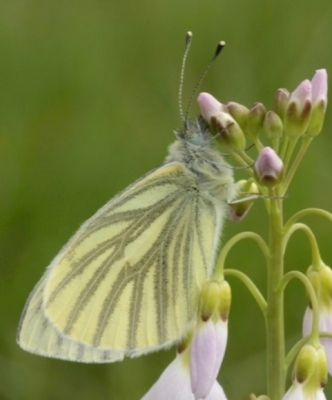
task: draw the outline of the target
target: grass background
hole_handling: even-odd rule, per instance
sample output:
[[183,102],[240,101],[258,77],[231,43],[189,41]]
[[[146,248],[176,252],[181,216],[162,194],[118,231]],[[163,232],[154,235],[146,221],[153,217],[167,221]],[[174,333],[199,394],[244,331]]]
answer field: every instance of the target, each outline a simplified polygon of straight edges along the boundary
[[[26,298],[50,261],[79,225],[117,192],[162,161],[173,138],[172,128],[180,127],[177,94],[185,32],[192,29],[194,37],[185,78],[184,97],[186,102],[220,39],[228,43],[222,55],[212,68],[202,86],[202,90],[211,92],[223,102],[233,100],[249,106],[258,100],[271,109],[275,90],[280,87],[294,89],[301,80],[312,77],[315,70],[323,67],[332,73],[332,9],[330,0],[205,0],[132,1],[76,0],[0,0],[0,322],[0,398],[5,400],[140,399],[174,357],[174,349],[110,365],[84,365],[39,357],[23,352],[15,342],[16,329]],[[219,377],[229,399],[246,400],[251,392],[259,394],[265,391],[264,321],[254,302],[242,284],[231,278],[233,297],[228,349]],[[295,179],[285,205],[286,217],[306,206],[322,207],[332,212],[332,121],[329,107],[323,133],[314,141]],[[263,259],[253,243],[242,242],[230,255],[226,265],[248,273],[264,293],[266,276]],[[292,283],[286,293],[286,330],[288,347],[301,337],[302,316],[306,306],[305,294],[300,284]],[[249,229],[267,235],[263,204],[258,200],[246,220],[239,224],[227,223],[223,241],[240,231]],[[286,257],[286,268],[305,271],[310,264],[310,254],[305,237],[299,233],[291,241]],[[331,224],[321,219],[307,218],[317,236],[325,263],[332,265]],[[332,396],[332,381],[326,389],[327,397]],[[191,113],[198,112],[195,104]]]

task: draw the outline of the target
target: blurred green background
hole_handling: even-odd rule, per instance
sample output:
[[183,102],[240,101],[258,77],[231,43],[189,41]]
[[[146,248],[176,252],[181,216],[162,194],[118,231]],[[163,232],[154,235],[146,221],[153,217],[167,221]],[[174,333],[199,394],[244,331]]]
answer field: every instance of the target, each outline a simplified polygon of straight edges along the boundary
[[[271,109],[275,90],[280,87],[294,89],[301,80],[312,77],[316,69],[324,67],[332,73],[332,9],[330,0],[263,0],[170,0],[166,1],[66,0],[0,1],[0,255],[0,398],[5,400],[140,399],[174,357],[174,349],[110,365],[84,365],[39,357],[26,353],[17,346],[15,338],[19,318],[28,295],[48,264],[79,225],[116,193],[161,162],[173,137],[172,129],[181,126],[177,101],[181,59],[183,54],[185,31],[193,30],[194,40],[185,77],[184,97],[186,103],[218,41],[225,40],[228,45],[203,82],[202,90],[211,92],[222,102],[233,100],[249,106],[258,100]],[[230,277],[233,297],[228,349],[219,377],[229,400],[247,399],[250,392],[259,394],[265,391],[265,340],[263,319],[256,305],[242,284]],[[323,207],[332,212],[332,120],[329,108],[324,132],[314,141],[295,179],[285,203],[286,217],[305,206]],[[248,273],[261,289],[265,291],[265,268],[262,257],[253,243],[242,242],[230,255],[226,265]],[[288,349],[301,335],[302,318],[306,305],[305,294],[300,284],[292,283],[286,293],[286,331]],[[235,233],[249,229],[266,235],[265,213],[262,201],[257,201],[246,220],[238,224],[228,222],[223,237],[224,242]],[[299,233],[290,241],[286,269],[297,268],[303,271],[310,265],[310,253],[304,235]],[[332,265],[331,224],[321,219],[307,218],[317,236],[325,262]],[[327,397],[332,396],[332,381],[326,389]],[[199,112],[194,104],[192,114]]]

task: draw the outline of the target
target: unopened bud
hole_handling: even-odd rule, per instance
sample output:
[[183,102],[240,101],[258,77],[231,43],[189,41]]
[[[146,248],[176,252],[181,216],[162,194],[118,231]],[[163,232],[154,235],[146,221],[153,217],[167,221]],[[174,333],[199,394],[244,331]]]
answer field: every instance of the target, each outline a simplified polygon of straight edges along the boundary
[[268,139],[272,140],[281,138],[281,137],[283,133],[283,124],[281,119],[278,115],[278,114],[272,111],[268,111],[265,115],[264,122],[264,132],[265,132]]
[[246,142],[245,137],[242,130],[236,121],[232,117],[229,113],[220,112],[218,115],[214,116],[210,119],[210,125],[213,132],[219,133],[217,140],[221,143],[226,145],[234,151],[243,151],[246,146]]
[[279,183],[282,179],[284,170],[282,161],[273,149],[269,147],[263,148],[258,157],[255,164],[255,174],[256,178],[260,184],[265,186],[272,187]]
[[229,205],[229,215],[231,220],[235,222],[239,222],[247,215],[259,193],[258,187],[254,181],[250,179],[251,180],[241,180],[236,182],[238,189],[238,195],[235,200],[234,203]]
[[325,69],[317,70],[311,82],[312,88],[312,108],[310,121],[307,129],[306,134],[313,137],[317,135],[321,132],[323,125],[327,104],[327,92],[328,88],[327,79],[327,73]]
[[288,102],[290,95],[289,91],[286,89],[282,88],[277,90],[275,97],[274,104],[275,111],[279,116],[282,120],[284,119]]
[[312,88],[310,80],[305,80],[291,93],[286,109],[284,124],[286,134],[290,137],[298,137],[303,135],[307,129],[309,122],[311,114],[312,100]]
[[211,95],[209,93],[203,92],[201,93],[200,93],[197,99],[203,119],[209,124],[211,123],[211,118],[216,116],[217,115],[221,112],[227,112],[227,110],[226,106],[221,103]]
[[262,129],[266,110],[263,104],[261,103],[255,103],[251,109],[249,111],[247,127],[248,132],[251,136],[256,137],[257,137],[259,133]]
[[229,113],[235,120],[240,126],[243,130],[245,130],[248,118],[249,113],[249,109],[246,107],[238,103],[234,102],[230,102],[226,104]]

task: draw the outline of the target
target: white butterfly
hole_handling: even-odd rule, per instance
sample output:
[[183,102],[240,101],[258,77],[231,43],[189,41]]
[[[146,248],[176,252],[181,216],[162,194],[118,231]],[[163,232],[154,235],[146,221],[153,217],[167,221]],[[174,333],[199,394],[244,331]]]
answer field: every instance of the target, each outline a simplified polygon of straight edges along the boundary
[[25,307],[18,330],[18,342],[23,349],[41,355],[75,361],[100,363],[121,360],[125,356],[136,356],[170,346],[185,334],[195,320],[199,294],[204,283],[211,275],[215,263],[223,222],[227,212],[227,202],[236,197],[236,187],[233,180],[233,172],[219,152],[211,147],[211,137],[206,125],[201,119],[188,123],[184,130],[176,132],[177,139],[170,149],[164,164],[137,181],[111,200],[83,225],[58,254],[32,292]]

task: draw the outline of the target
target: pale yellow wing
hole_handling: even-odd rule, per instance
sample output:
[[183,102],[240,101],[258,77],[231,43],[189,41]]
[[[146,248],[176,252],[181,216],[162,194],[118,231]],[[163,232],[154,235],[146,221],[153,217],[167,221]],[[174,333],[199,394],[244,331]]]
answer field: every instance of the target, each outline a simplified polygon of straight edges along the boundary
[[50,321],[45,315],[43,304],[43,292],[47,278],[47,274],[45,274],[35,287],[28,300],[22,316],[18,334],[18,341],[22,348],[28,351],[38,354],[67,360],[91,363],[111,362],[124,359],[122,351],[117,354],[115,350],[111,352],[105,349],[94,347],[87,344],[83,344],[61,333]]
[[171,163],[156,170],[135,183],[108,203],[81,227],[52,263],[30,297],[21,321],[18,339],[23,348],[43,355],[85,362],[107,362],[116,361],[126,356],[135,356],[171,345],[185,333],[195,315],[200,289],[213,268],[221,221],[220,211],[208,194],[201,190],[195,177],[186,167],[178,163]]

